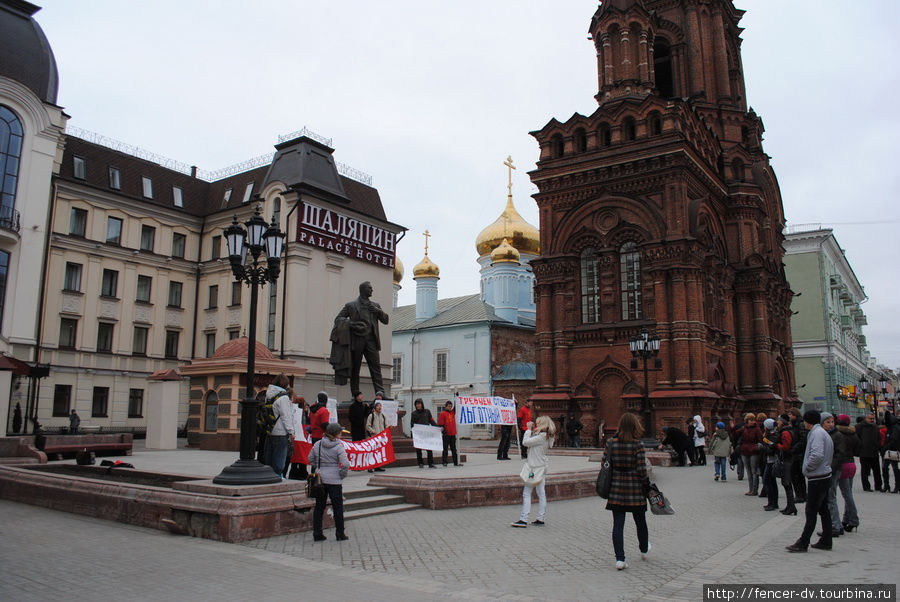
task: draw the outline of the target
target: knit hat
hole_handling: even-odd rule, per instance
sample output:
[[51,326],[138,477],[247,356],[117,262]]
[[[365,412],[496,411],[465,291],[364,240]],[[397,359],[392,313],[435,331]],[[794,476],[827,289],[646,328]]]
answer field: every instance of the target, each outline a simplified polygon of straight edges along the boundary
[[716,428],[722,429],[726,427],[725,426],[724,422],[720,422],[722,421],[718,422],[717,421]]
[[840,425],[849,426],[851,421],[851,419],[849,415],[845,414],[840,414],[837,418],[836,422]]
[[768,418],[763,423],[766,430],[770,430],[774,429],[775,423],[774,419]]
[[813,409],[811,409],[806,411],[803,415],[803,420],[810,424],[820,424],[822,417],[820,411]]
[[328,424],[325,428],[325,433],[331,436],[336,436],[340,435],[343,430],[340,424],[336,422],[328,423]]
[[820,419],[821,417],[821,422],[823,422],[829,418],[834,418],[833,414],[830,413],[826,411],[822,412],[821,411]]
[[327,402],[328,398],[328,394],[324,391],[320,391],[317,395],[317,400],[319,404],[325,405]]

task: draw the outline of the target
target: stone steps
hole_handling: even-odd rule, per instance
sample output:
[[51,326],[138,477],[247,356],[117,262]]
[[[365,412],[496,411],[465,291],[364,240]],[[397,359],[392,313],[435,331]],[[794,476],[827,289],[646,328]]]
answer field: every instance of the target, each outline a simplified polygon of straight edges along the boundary
[[404,496],[389,493],[387,488],[381,487],[376,487],[363,490],[352,491],[345,494],[344,507],[345,520],[350,520],[422,508],[420,505],[406,503]]

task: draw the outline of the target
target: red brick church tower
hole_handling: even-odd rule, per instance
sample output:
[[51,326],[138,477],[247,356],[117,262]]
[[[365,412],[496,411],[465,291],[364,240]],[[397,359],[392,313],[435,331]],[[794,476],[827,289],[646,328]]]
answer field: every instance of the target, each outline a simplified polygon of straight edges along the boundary
[[598,8],[588,29],[598,54],[598,109],[588,117],[576,114],[563,123],[554,119],[532,134],[540,144],[540,158],[531,176],[539,192],[533,195],[539,207],[541,256],[532,262],[536,277],[538,370],[534,399],[539,410],[553,416],[574,411],[593,435],[600,423],[613,430],[622,412],[645,410],[643,363],[632,369],[629,341],[645,328],[660,337],[659,369],[649,373],[649,403],[656,429],[701,414],[705,419],[747,411],[774,411],[796,400],[790,333],[790,291],[782,266],[784,217],[778,183],[761,144],[763,123],[747,104],[740,51],[741,11],[728,0],[605,0]]

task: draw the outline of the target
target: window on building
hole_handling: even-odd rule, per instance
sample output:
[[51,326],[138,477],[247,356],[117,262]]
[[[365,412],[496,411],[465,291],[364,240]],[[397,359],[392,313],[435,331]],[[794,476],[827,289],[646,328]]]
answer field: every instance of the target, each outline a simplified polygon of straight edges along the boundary
[[241,305],[242,286],[242,282],[232,282],[231,306],[236,306]]
[[86,232],[87,210],[78,208],[72,208],[70,214],[70,234],[76,236],[85,237]]
[[144,175],[142,178],[142,193],[144,198],[151,199],[153,198],[153,189],[152,180]]
[[83,264],[68,262],[66,264],[63,290],[76,292],[80,292]]
[[169,283],[168,306],[181,308],[182,304],[182,283],[173,281]]
[[143,411],[144,389],[129,389],[128,414],[128,418],[143,418]]
[[574,141],[575,147],[576,152],[585,152],[587,149],[587,138],[585,130],[580,128],[575,131],[574,137]]
[[10,254],[5,251],[0,251],[0,323],[2,323],[3,312],[5,304],[5,291],[6,287],[8,270]]
[[598,130],[598,144],[602,147],[606,147],[611,145],[611,129],[608,123],[602,123]]
[[211,242],[211,259],[215,260],[220,258],[221,254],[221,245],[222,241],[221,236],[213,236]]
[[233,190],[232,188],[228,188],[225,192],[223,196],[223,207],[227,205],[232,195]]
[[245,204],[249,202],[253,192],[254,184],[255,183],[251,182],[247,184],[243,198],[242,203]]
[[151,299],[152,277],[144,275],[138,275],[137,280],[136,301],[147,303],[149,303]]
[[668,41],[661,37],[657,37],[654,42],[653,50],[655,82],[655,86],[660,96],[665,99],[671,98],[675,95],[672,59],[671,49]]
[[652,135],[656,136],[662,134],[662,120],[660,114],[656,112],[652,112],[649,118],[650,128]]
[[598,261],[596,249],[589,247],[582,251],[580,268],[581,280],[582,315],[582,323],[594,323],[599,321],[599,297],[598,274]]
[[231,329],[233,330],[228,330],[228,340],[233,340],[239,338],[240,332],[236,329]]
[[550,144],[551,148],[551,158],[558,158],[563,156],[564,152],[564,144],[562,135],[558,134],[554,134],[551,138]]
[[214,353],[216,348],[215,333],[207,333],[205,336],[205,350],[207,358],[212,357]]
[[277,288],[274,284],[270,284],[269,289],[268,321],[267,328],[267,346],[271,349],[275,348],[276,321],[277,305]]
[[147,351],[147,345],[149,328],[140,326],[134,326],[133,350],[132,351],[134,355],[146,355]]
[[57,384],[54,389],[53,408],[53,417],[61,417],[68,416],[70,412],[71,394],[72,386]]
[[177,232],[173,233],[172,252],[172,257],[180,258],[184,258],[185,254],[186,235]]
[[628,117],[624,120],[623,127],[623,136],[626,141],[632,141],[636,139],[636,124],[634,118]]
[[86,180],[86,162],[84,158],[77,156],[73,156],[73,176],[78,179]]
[[169,359],[176,359],[178,356],[179,342],[180,334],[178,331],[166,330],[165,353],[165,357]]
[[113,344],[114,324],[103,322],[98,322],[97,352],[107,353],[111,353]]
[[641,303],[640,255],[634,242],[627,242],[620,249],[620,279],[622,310],[622,320],[633,320],[642,318]]
[[108,415],[109,387],[94,387],[93,390],[92,411],[91,413],[92,417],[107,417]]
[[209,391],[206,397],[204,412],[204,430],[207,432],[216,432],[218,423],[218,398],[216,392],[212,391]]
[[399,384],[403,381],[401,380],[402,374],[402,356],[393,356],[392,382],[395,384]]
[[182,188],[175,186],[173,186],[173,203],[175,207],[183,207],[183,203]]
[[213,309],[217,308],[218,298],[218,285],[210,285],[208,292],[208,309]]
[[141,230],[140,250],[152,252],[154,250],[155,236],[156,228],[146,225],[142,225]]
[[61,318],[60,325],[59,348],[66,349],[73,349],[75,345],[77,326],[78,320],[71,318]]
[[108,170],[109,180],[109,187],[116,190],[121,190],[121,172],[119,168],[110,166]]
[[435,354],[436,369],[435,367],[435,382],[443,383],[447,382],[447,378],[448,360],[446,351],[438,351]]
[[108,297],[117,297],[117,285],[118,271],[108,269],[104,269],[102,274],[101,291],[101,296]]
[[121,245],[121,241],[123,220],[119,218],[109,217],[107,225],[107,233],[106,242],[112,244]]
[[23,129],[20,121],[12,111],[5,106],[0,105],[0,221],[11,224],[15,216],[18,170],[23,140]]

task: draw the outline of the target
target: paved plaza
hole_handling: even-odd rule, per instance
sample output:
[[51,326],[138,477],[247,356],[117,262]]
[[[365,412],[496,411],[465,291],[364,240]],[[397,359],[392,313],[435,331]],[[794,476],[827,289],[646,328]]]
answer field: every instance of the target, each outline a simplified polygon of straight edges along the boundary
[[[116,597],[143,600],[312,600],[324,595],[336,600],[497,600],[698,600],[704,583],[897,583],[897,523],[900,495],[862,492],[857,478],[856,498],[862,521],[860,531],[835,539],[834,551],[788,554],[783,547],[795,541],[802,527],[802,511],[796,518],[761,510],[766,500],[744,496],[747,484],[732,477],[726,484],[713,482],[711,467],[655,468],[654,479],[671,500],[678,513],[668,517],[648,516],[652,546],[648,561],[640,560],[632,523],[625,528],[629,569],[616,572],[610,537],[612,518],[599,498],[550,502],[545,527],[509,528],[509,523],[518,518],[519,506],[478,507],[433,511],[424,509],[352,521],[347,524],[348,542],[330,540],[314,544],[311,533],[292,534],[237,544],[223,544],[0,500],[4,533],[0,543],[0,600],[93,600]],[[177,460],[185,473],[204,475],[230,462],[232,454],[181,449],[176,452],[136,452],[132,460],[143,469]],[[495,463],[488,454],[472,454],[469,466],[431,471],[472,476],[502,464],[505,470],[517,472],[519,462]],[[586,458],[553,458],[551,468],[586,462]],[[347,485],[364,488],[367,472],[351,476]]]

